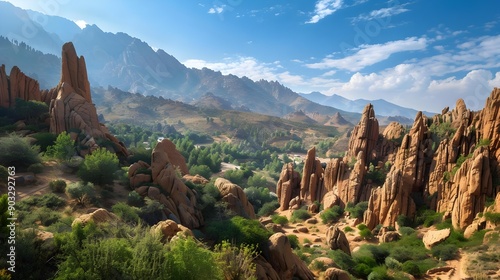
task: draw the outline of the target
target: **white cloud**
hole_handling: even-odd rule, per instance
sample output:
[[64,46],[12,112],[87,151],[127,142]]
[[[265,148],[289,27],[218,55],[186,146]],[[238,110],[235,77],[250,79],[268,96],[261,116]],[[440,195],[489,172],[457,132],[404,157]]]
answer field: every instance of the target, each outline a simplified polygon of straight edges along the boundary
[[324,58],[321,62],[309,64],[307,64],[307,67],[317,69],[327,69],[334,68],[352,71],[358,71],[364,68],[385,60],[395,53],[407,51],[422,50],[427,47],[427,40],[424,38],[411,37],[403,40],[391,41],[383,44],[365,45],[361,45],[353,55],[338,59]]
[[329,94],[340,94],[351,99],[363,98],[368,99],[382,98],[400,105],[428,111],[440,112],[442,108],[448,106],[453,107],[458,98],[463,98],[468,107],[474,110],[482,108],[493,87],[500,87],[500,49],[496,48],[500,42],[500,36],[485,36],[458,44],[462,47],[422,59],[409,61],[381,71],[363,74],[358,72],[352,75],[347,82],[339,81],[323,92]]
[[409,9],[405,8],[404,9],[404,5],[400,5],[391,7],[385,8],[383,8],[378,10],[374,10],[367,14],[362,14],[357,17],[353,19],[353,22],[362,21],[368,21],[376,19],[389,17],[410,11]]
[[200,69],[204,67],[220,72],[225,75],[232,74],[241,77],[246,76],[251,79],[256,80],[264,79],[269,80],[278,80],[280,73],[278,72],[279,64],[273,63],[263,63],[252,57],[229,57],[231,58],[226,58],[221,62],[209,62],[204,60],[192,59],[182,62],[188,67],[196,68]]
[[220,5],[222,6],[215,6],[209,9],[208,13],[211,14],[220,14],[224,11],[225,5]]
[[315,9],[314,14],[306,23],[316,23],[323,19],[324,18],[332,14],[341,8],[343,4],[343,0],[318,0],[315,5]]
[[85,28],[88,24],[86,21],[82,20],[76,20],[75,22],[80,28],[81,29]]

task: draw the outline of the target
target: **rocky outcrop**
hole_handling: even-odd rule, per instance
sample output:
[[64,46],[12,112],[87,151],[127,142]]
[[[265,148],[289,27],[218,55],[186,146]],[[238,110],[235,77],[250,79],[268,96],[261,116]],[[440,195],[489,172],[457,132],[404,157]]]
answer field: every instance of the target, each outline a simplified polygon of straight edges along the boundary
[[[128,176],[131,184],[141,196],[146,196],[161,203],[164,207],[163,211],[166,217],[191,229],[200,227],[203,223],[203,217],[196,204],[196,194],[184,184],[181,178],[177,177],[176,170],[170,159],[170,153],[179,152],[171,148],[170,144],[160,142],[155,148],[152,153],[151,166],[143,162],[137,162],[130,166]],[[165,142],[170,140],[166,139]]]
[[373,189],[368,204],[368,209],[365,211],[363,219],[368,228],[372,229],[379,224],[386,226],[395,226],[398,215],[404,215],[408,217],[413,217],[416,211],[416,206],[413,200],[410,196],[411,192],[411,185],[405,185],[403,172],[395,166],[393,166],[387,176],[384,184],[381,188]]
[[300,197],[303,201],[307,203],[311,203],[315,201],[321,201],[324,194],[326,193],[323,187],[323,168],[320,161],[316,157],[315,150],[315,146],[314,148],[309,149],[304,163],[303,174],[300,186]]
[[452,231],[448,228],[440,230],[430,230],[424,234],[422,241],[427,249],[431,249],[434,246],[442,242],[447,239],[450,235]]
[[158,143],[156,147],[160,150],[164,152],[168,155],[169,161],[176,169],[178,168],[182,175],[188,174],[189,173],[187,165],[185,159],[177,149],[174,143],[168,139],[164,139],[164,140]]
[[242,188],[239,186],[230,182],[229,180],[222,178],[217,178],[214,184],[218,189],[222,198],[221,200],[227,203],[228,209],[241,216],[247,218],[255,219],[256,217],[253,206],[248,200]]
[[363,152],[363,161],[367,164],[374,159],[375,155],[375,150],[377,142],[379,138],[379,125],[378,121],[375,116],[375,112],[372,104],[369,104],[364,108],[360,122],[354,128],[350,137],[348,146],[348,150],[344,159],[344,162],[350,162],[352,158],[356,158],[360,152]]
[[268,249],[269,254],[268,261],[276,272],[280,279],[284,280],[297,278],[306,280],[310,279],[314,279],[313,273],[309,270],[304,262],[297,256],[293,254],[290,243],[286,235],[282,233],[275,233],[269,238]]
[[49,112],[51,117],[50,126],[50,132],[58,134],[64,131],[76,130],[83,135],[80,145],[88,147],[89,150],[85,150],[80,154],[84,155],[98,148],[97,139],[107,140],[111,142],[111,147],[120,155],[127,156],[128,152],[123,143],[119,142],[113,135],[111,135],[105,126],[100,124],[98,118],[95,106],[92,102],[90,92],[90,85],[87,76],[85,61],[83,57],[78,57],[72,43],[67,43],[63,45],[62,54],[62,65],[61,78],[60,82],[56,88],[42,94],[53,96],[54,92],[57,92],[57,96],[50,101]]
[[183,176],[183,178],[187,183],[187,181],[191,182],[195,184],[201,185],[205,185],[205,184],[209,183],[209,180],[198,174],[194,175],[187,174]]
[[325,271],[324,275],[324,279],[327,280],[350,280],[351,278],[347,272],[343,270],[336,268],[329,268]]
[[84,214],[78,217],[72,222],[72,226],[74,226],[78,224],[85,226],[87,223],[92,222],[96,224],[101,223],[118,222],[119,218],[113,213],[108,212],[106,209],[100,208],[88,214]]
[[27,76],[16,66],[11,69],[9,77],[6,74],[5,65],[0,65],[0,107],[14,107],[16,98],[24,100],[42,101],[41,95],[38,81],[35,80]]
[[157,234],[161,236],[162,242],[166,242],[171,240],[174,236],[181,235],[185,237],[194,237],[194,236],[191,230],[181,225],[178,225],[175,221],[169,220],[165,220],[159,222],[151,227],[151,232],[155,234]]
[[405,134],[405,130],[404,126],[399,123],[395,122],[391,122],[384,130],[382,133],[382,137],[378,141],[376,149],[377,157],[384,162],[394,163],[396,157],[396,153],[398,149],[401,145],[402,139]]
[[410,187],[412,192],[423,192],[432,159],[433,152],[432,147],[432,139],[428,131],[426,119],[422,112],[418,112],[411,130],[403,137],[401,145],[397,153],[394,165],[401,170],[403,177],[403,183],[405,187]]
[[294,170],[294,166],[293,163],[289,163],[284,165],[279,178],[277,185],[277,192],[278,200],[280,204],[280,211],[289,209],[290,203],[291,200],[296,197],[298,198],[300,194],[300,174]]
[[370,184],[366,184],[365,180],[366,170],[365,156],[363,151],[360,151],[357,156],[355,163],[350,172],[348,179],[339,184],[338,185],[337,191],[341,201],[341,205],[344,206],[349,202],[351,202],[355,204],[361,201],[365,201],[369,199],[370,192],[372,187]]
[[351,251],[350,248],[349,243],[345,234],[338,226],[339,225],[335,225],[329,227],[326,233],[326,241],[331,250],[340,250],[344,252],[349,255],[351,255]]

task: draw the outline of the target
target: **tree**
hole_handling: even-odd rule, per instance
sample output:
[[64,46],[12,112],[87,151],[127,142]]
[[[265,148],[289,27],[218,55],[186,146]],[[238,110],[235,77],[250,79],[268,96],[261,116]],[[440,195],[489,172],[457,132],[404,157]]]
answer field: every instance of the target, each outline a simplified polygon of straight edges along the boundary
[[111,184],[113,181],[113,173],[119,169],[118,160],[116,154],[109,152],[106,148],[101,148],[97,150],[86,156],[78,172],[79,177],[86,182],[91,182],[98,185]]
[[95,195],[95,189],[93,184],[91,183],[86,183],[78,182],[76,183],[70,184],[67,188],[67,192],[70,197],[77,200],[78,204],[84,205],[87,201],[92,199]]
[[74,145],[74,141],[72,140],[70,135],[66,132],[63,132],[58,135],[54,144],[54,145],[47,147],[46,155],[62,161],[66,160],[70,158],[74,155],[75,148]]
[[15,102],[15,108],[17,113],[23,118],[29,122],[30,122],[39,118],[45,113],[46,113],[50,112],[49,111],[48,105],[43,102],[37,101],[31,101],[33,100],[28,101],[18,98],[17,98]]

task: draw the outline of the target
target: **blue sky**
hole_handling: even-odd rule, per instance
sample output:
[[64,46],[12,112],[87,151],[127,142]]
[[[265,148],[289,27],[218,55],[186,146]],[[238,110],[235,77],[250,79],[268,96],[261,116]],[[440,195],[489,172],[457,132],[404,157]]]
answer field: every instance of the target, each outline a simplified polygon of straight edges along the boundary
[[241,0],[185,1],[50,0],[10,0],[14,5],[73,20],[98,25],[102,30],[112,32],[125,32],[169,53],[190,67],[204,67],[254,79],[277,80],[297,92],[318,91],[330,95],[335,93],[351,99],[375,99],[382,98],[400,105],[418,109],[438,112],[445,106],[454,107],[456,98],[463,98],[471,109],[480,109],[494,86],[500,87],[500,2],[494,1],[431,0],[393,1],[357,0],[275,1]]

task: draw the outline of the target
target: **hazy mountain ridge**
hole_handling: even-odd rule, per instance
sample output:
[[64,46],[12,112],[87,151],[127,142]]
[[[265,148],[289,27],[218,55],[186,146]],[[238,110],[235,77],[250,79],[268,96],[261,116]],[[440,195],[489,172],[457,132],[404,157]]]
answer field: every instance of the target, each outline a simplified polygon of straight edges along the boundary
[[[351,100],[336,94],[331,96],[325,95],[319,92],[312,92],[310,93],[299,93],[299,95],[319,104],[330,106],[343,110],[351,112],[357,112],[361,113],[366,105],[366,104],[371,103],[377,108],[377,115],[382,116],[400,116],[411,119],[414,119],[418,111],[414,109],[400,106],[382,99],[371,100],[361,99]],[[431,117],[437,113],[423,111],[424,114]]]

